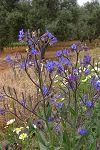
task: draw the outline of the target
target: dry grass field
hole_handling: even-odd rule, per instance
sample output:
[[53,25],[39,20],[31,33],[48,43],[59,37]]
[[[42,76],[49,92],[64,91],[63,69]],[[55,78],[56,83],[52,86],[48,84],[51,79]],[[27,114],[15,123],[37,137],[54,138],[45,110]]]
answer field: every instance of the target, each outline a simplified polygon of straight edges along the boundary
[[[20,100],[23,92],[26,97],[30,94],[31,95],[33,95],[34,92],[35,94],[35,87],[25,73],[20,71],[21,72],[17,71],[16,74],[15,76],[15,74],[11,67],[6,63],[5,58],[9,53],[13,58],[16,52],[20,52],[23,55],[27,54],[26,53],[26,47],[20,47],[16,48],[6,48],[5,47],[4,52],[0,53],[0,94],[3,91],[2,88],[4,85],[5,87],[9,86],[16,89],[19,98]],[[82,52],[80,56],[81,59],[84,55],[88,55],[92,56],[97,62],[97,60],[100,61],[100,40],[97,40],[91,44],[87,43],[89,50],[86,52]],[[66,48],[70,46],[73,43],[78,43],[76,42],[71,41],[69,42],[59,42],[52,47],[49,47],[47,51],[46,52],[46,59],[52,59],[56,58],[56,51],[59,50],[60,50],[66,47]],[[71,53],[70,55],[73,61],[74,61],[75,57],[75,53]],[[31,73],[32,77],[34,78],[34,73]],[[35,102],[35,96],[34,94],[33,101]]]

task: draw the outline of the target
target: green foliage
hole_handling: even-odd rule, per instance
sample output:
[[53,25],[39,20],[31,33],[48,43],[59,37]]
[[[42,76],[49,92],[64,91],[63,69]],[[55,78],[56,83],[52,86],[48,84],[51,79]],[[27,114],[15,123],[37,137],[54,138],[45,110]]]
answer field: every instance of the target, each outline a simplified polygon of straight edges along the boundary
[[40,29],[41,33],[48,29],[48,30],[52,32],[57,36],[58,40],[70,40],[77,39],[83,41],[87,39],[91,42],[92,40],[97,38],[100,36],[100,32],[99,28],[100,24],[100,3],[96,0],[95,1],[86,3],[83,7],[78,6],[78,5],[76,0],[66,0],[62,1],[56,0],[43,0],[45,1],[39,0],[34,0],[30,1],[24,0],[23,1],[15,0],[7,1],[9,0],[4,0],[0,1],[0,49],[1,49],[9,43],[14,42],[18,39],[17,34],[18,36],[18,31],[22,29],[22,28],[26,30],[30,28],[32,31]]

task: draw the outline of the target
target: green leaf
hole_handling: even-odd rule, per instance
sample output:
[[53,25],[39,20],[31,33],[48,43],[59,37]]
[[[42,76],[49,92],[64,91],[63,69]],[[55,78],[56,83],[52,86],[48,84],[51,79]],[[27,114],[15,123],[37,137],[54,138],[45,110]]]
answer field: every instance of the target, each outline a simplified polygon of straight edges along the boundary
[[38,138],[41,144],[45,146],[47,145],[47,140],[43,132],[41,131],[39,131],[38,134]]
[[63,136],[63,145],[64,149],[69,150],[70,150],[70,141],[68,135],[66,131],[64,131]]
[[73,116],[76,117],[77,115],[73,108],[70,107],[70,111]]
[[31,119],[31,117],[28,122],[29,129],[29,133],[33,132],[34,130],[35,132],[35,129],[33,125],[33,123]]
[[51,116],[52,109],[50,105],[51,104],[48,104],[47,113],[48,118],[50,116]]
[[40,141],[39,144],[40,150],[48,150],[46,146],[44,146]]
[[96,141],[93,141],[95,142],[91,144],[89,148],[89,150],[95,150],[96,148]]
[[0,143],[0,150],[2,150],[2,145]]

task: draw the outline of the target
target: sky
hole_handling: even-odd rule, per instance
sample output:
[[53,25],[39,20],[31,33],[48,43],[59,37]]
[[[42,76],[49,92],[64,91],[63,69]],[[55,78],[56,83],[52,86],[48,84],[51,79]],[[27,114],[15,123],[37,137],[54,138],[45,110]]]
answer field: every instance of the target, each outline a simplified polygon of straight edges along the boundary
[[88,1],[91,2],[91,0],[77,0],[79,5],[81,6]]

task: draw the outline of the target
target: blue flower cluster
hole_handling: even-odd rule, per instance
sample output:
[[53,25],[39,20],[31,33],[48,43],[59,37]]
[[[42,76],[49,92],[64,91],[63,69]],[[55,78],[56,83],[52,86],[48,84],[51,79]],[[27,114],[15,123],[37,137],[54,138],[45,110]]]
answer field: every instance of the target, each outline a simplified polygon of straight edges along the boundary
[[78,133],[81,135],[86,135],[88,132],[86,128],[80,128],[82,127],[78,128]]
[[83,61],[84,65],[89,65],[91,60],[91,57],[89,56],[84,56],[84,57]]
[[24,34],[23,28],[20,32],[19,30],[19,35],[18,38],[19,36],[19,40],[20,42],[23,38]]

